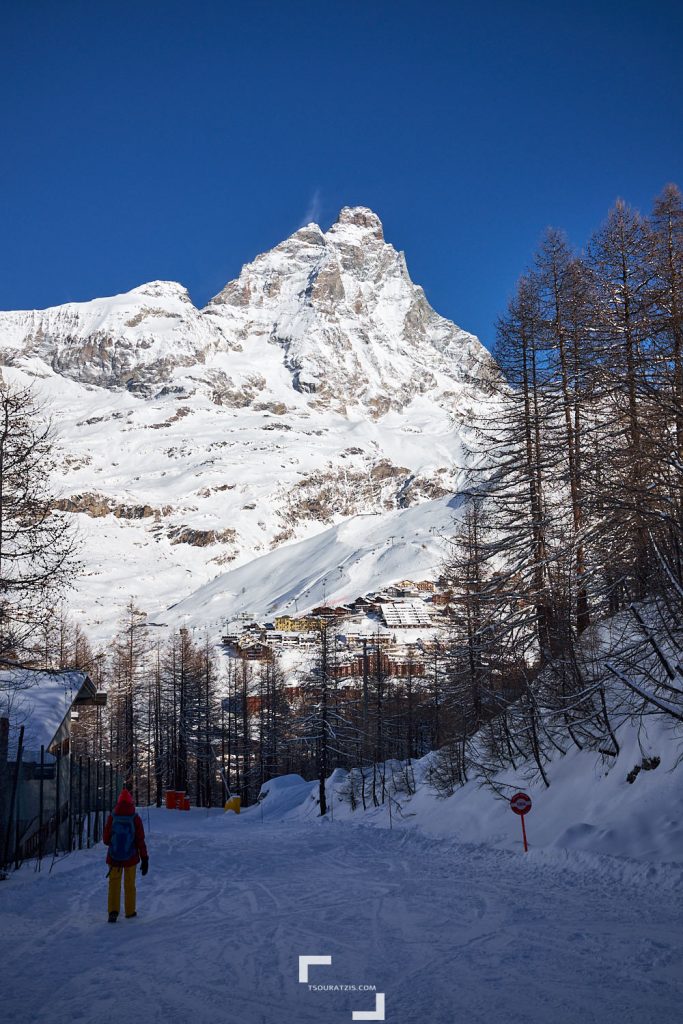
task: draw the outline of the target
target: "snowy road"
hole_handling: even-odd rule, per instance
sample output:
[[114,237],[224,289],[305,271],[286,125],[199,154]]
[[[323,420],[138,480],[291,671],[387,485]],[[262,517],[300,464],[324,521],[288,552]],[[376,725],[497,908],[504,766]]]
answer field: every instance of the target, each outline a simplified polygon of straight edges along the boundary
[[72,854],[47,873],[25,868],[0,887],[1,1018],[6,1024],[135,1022],[139,1024],[331,1024],[352,1020],[352,1010],[374,1009],[376,995],[370,991],[311,991],[298,981],[298,955],[332,955],[332,966],[311,968],[311,983],[330,985],[373,985],[386,996],[386,1020],[398,1024],[522,1024],[678,1024],[683,1018],[683,896],[666,870],[592,857],[514,853],[426,838],[419,834],[324,822],[261,822],[256,811],[241,817],[163,812],[151,814],[150,875],[138,882],[139,919],[106,924],[104,848]]

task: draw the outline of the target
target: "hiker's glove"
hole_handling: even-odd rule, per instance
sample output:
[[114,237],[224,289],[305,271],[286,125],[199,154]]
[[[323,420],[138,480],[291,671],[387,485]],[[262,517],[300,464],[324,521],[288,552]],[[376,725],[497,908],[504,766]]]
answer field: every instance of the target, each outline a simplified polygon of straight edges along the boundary
[[149,861],[148,857],[144,857],[141,861],[141,874],[143,877],[147,875],[149,868]]

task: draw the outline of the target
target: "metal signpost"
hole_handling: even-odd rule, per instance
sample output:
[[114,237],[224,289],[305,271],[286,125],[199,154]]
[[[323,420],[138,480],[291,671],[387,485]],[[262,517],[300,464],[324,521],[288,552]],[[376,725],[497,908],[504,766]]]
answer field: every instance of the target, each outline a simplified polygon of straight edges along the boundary
[[510,805],[512,810],[521,817],[522,831],[523,835],[524,851],[528,853],[528,846],[525,825],[524,817],[530,810],[532,806],[532,802],[530,798],[526,793],[518,792],[510,799]]

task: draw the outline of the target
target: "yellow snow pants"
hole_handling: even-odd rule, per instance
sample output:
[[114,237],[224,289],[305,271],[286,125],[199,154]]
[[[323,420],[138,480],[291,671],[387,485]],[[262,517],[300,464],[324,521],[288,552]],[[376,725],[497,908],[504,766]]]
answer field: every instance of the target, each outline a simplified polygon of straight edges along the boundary
[[123,875],[124,889],[124,905],[126,917],[132,916],[136,911],[136,865],[123,867],[111,866],[109,877],[108,898],[108,912],[120,913],[121,880]]

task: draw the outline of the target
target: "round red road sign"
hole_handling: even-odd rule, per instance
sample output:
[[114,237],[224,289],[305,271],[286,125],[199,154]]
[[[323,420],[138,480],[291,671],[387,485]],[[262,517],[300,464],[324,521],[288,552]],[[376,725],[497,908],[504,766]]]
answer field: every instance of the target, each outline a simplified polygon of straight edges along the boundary
[[524,815],[532,808],[532,802],[530,798],[526,793],[518,792],[509,800],[511,808],[517,815]]

